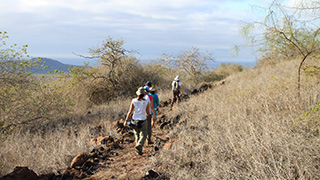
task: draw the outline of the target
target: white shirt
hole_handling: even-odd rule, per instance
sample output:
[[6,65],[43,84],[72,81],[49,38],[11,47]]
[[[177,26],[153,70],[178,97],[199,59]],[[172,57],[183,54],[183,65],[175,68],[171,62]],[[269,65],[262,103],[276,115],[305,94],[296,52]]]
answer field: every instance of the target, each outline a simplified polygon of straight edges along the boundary
[[133,120],[146,120],[146,108],[149,102],[147,100],[141,101],[137,100],[139,99],[134,98],[132,101],[132,102],[134,106],[134,107]]
[[180,81],[173,81],[172,84],[173,87],[175,83],[176,82],[178,82],[178,86],[181,86],[181,82]]
[[152,112],[151,109],[151,101],[148,95],[145,95],[144,98],[145,99],[148,101],[149,105],[149,109],[150,113]]

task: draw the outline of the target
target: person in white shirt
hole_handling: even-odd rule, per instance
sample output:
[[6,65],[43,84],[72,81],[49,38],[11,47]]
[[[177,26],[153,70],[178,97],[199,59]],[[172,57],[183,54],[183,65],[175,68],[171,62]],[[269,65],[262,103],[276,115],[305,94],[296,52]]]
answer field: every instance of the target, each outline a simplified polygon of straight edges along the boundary
[[142,86],[136,91],[137,97],[133,99],[132,100],[132,101],[128,112],[126,118],[124,125],[125,126],[126,126],[128,121],[132,114],[133,114],[132,119],[133,130],[134,130],[136,146],[135,147],[136,151],[139,155],[143,154],[142,150],[146,139],[147,139],[148,129],[147,116],[150,115],[150,111],[149,102],[144,98],[145,94],[145,90]]
[[171,111],[173,107],[173,105],[176,101],[177,99],[179,104],[180,103],[181,87],[180,77],[178,76],[176,76],[174,80],[171,85],[172,85],[172,99],[170,109]]

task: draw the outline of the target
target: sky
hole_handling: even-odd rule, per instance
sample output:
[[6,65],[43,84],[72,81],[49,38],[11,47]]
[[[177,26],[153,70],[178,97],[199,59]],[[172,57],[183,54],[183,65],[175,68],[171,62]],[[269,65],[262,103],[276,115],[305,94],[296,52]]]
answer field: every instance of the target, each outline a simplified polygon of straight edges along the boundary
[[20,45],[28,45],[28,54],[34,57],[45,57],[55,59],[64,63],[80,65],[85,61],[89,61],[74,54],[88,55],[88,49],[98,47],[108,37],[118,40],[122,39],[126,42],[123,47],[128,50],[138,52],[134,54],[138,59],[150,61],[159,58],[163,53],[176,56],[183,51],[189,50],[193,47],[197,47],[202,53],[211,52],[216,61],[230,61],[235,62],[246,61],[251,62],[256,61],[256,55],[252,49],[248,48],[241,49],[237,57],[231,53],[234,46],[244,44],[244,40],[240,35],[239,29],[242,21],[247,22],[253,22],[255,15],[253,6],[267,7],[273,0],[147,0],[1,0],[0,7],[0,31],[7,31],[9,36],[8,43],[16,43]]

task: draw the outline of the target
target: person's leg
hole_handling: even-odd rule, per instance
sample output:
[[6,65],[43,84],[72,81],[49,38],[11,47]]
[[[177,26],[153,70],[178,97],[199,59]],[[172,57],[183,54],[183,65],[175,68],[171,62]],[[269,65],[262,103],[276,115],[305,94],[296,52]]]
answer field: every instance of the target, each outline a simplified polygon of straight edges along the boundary
[[146,138],[147,140],[148,128],[147,121],[146,121],[142,123],[142,127],[137,129],[139,129],[139,140],[137,141],[136,148],[137,153],[140,155],[142,154],[143,145],[144,145]]
[[152,115],[150,114],[147,118],[147,129],[148,127],[147,132],[147,138],[148,144],[152,144],[151,138],[152,134],[152,128],[151,123]]
[[173,91],[172,93],[172,99],[170,109],[171,111],[174,103],[175,103],[176,99],[175,93]]
[[181,91],[177,92],[176,96],[178,100],[178,105],[181,101],[180,96],[180,92]]
[[140,153],[139,148],[139,144],[138,144],[140,140],[140,132],[139,128],[134,128],[133,130],[135,138],[135,144],[136,152],[139,154]]

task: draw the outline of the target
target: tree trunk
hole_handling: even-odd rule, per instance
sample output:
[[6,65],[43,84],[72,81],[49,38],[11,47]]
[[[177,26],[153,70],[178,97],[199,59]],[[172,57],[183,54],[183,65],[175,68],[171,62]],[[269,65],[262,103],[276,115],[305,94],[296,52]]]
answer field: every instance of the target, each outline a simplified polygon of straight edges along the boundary
[[301,69],[303,64],[307,57],[308,57],[309,53],[305,56],[304,56],[299,65],[298,70],[298,87],[297,85],[298,93],[298,97],[300,100],[300,89],[301,75]]

